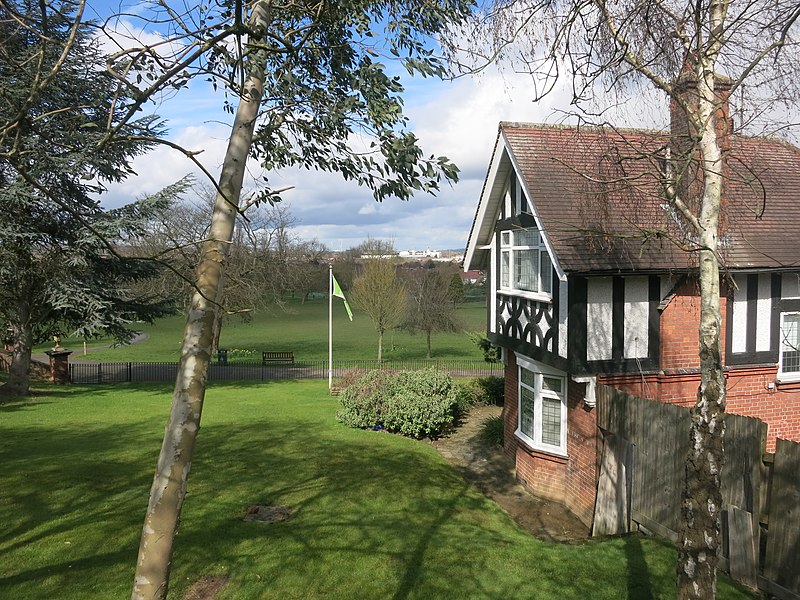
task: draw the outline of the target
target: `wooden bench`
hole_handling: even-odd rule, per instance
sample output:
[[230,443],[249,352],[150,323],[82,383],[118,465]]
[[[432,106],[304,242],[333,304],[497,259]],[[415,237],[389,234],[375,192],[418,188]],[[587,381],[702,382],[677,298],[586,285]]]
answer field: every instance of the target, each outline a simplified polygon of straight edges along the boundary
[[266,351],[262,353],[262,365],[266,365],[269,363],[290,364],[294,363],[293,351]]

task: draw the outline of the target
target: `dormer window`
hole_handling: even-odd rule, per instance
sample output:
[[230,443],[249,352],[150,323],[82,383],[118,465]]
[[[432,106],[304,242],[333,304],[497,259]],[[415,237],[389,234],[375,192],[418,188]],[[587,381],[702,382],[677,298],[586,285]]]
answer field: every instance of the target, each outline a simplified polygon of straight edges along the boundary
[[549,301],[552,291],[552,264],[540,232],[535,228],[504,231],[500,232],[501,246],[500,284],[501,290],[512,292],[520,292],[524,295],[540,296]]

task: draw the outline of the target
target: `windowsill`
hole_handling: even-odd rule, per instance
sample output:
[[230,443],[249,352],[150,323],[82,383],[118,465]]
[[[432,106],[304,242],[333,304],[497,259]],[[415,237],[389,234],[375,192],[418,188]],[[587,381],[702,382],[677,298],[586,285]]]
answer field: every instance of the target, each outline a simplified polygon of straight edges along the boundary
[[549,446],[547,447],[539,446],[531,442],[528,438],[517,431],[515,433],[515,437],[527,453],[531,455],[535,455],[547,459],[562,463],[566,463],[569,457],[568,457],[567,453],[555,448]]
[[779,373],[776,379],[777,385],[796,384],[800,384],[800,372],[793,372],[791,373]]
[[544,303],[552,303],[552,296],[548,294],[505,288],[498,288],[498,293],[520,297]]

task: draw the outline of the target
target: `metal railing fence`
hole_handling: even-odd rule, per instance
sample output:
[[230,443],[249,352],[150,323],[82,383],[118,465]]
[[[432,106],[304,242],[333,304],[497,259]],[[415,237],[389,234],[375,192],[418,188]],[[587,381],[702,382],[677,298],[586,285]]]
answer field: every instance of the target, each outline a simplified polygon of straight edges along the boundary
[[[76,362],[69,365],[71,382],[84,384],[97,383],[148,382],[170,382],[175,380],[178,364],[167,362]],[[209,366],[208,381],[266,381],[300,379],[328,379],[328,360],[297,361],[286,365],[262,364],[261,360],[230,361],[224,365],[213,363]],[[380,368],[394,370],[416,370],[430,368],[446,371],[454,376],[477,377],[503,374],[503,364],[475,360],[420,360],[392,360],[379,363],[375,360],[342,360],[333,362],[333,375],[335,379],[352,370],[365,371]]]

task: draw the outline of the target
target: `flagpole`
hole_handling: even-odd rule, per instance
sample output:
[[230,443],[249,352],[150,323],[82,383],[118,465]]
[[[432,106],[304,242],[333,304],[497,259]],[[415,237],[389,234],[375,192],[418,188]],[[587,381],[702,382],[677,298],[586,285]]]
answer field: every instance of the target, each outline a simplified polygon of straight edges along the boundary
[[332,308],[333,286],[332,263],[329,263],[329,330],[328,334],[329,340],[329,355],[328,374],[329,392],[332,388]]

